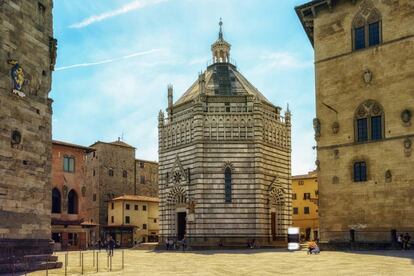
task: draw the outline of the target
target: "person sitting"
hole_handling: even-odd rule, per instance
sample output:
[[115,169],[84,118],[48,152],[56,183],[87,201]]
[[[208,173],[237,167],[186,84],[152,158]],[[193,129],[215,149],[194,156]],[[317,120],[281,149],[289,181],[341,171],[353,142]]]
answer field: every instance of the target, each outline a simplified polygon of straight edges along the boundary
[[314,241],[310,241],[309,243],[308,241],[308,250],[307,254],[312,254],[312,250],[316,247],[316,243]]

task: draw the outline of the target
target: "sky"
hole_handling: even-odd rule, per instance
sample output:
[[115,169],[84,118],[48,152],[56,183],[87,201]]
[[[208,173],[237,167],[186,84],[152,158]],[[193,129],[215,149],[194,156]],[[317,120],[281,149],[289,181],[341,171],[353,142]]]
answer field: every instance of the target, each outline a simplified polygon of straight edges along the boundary
[[287,103],[292,113],[292,174],[304,174],[314,169],[316,154],[312,148],[315,144],[313,136],[312,120],[315,116],[313,50],[294,10],[295,5],[304,4],[305,0],[100,0],[54,0],[54,34],[58,41],[58,57],[52,84],[53,112],[53,139],[89,146],[98,141],[112,142],[122,137],[125,142],[137,148],[136,158],[158,161],[158,112],[167,108],[167,85],[173,84],[175,102],[206,68],[206,64],[211,60],[211,44],[217,39],[219,18],[223,19],[224,38],[232,45],[231,58],[235,60],[239,71],[274,104],[286,110]]

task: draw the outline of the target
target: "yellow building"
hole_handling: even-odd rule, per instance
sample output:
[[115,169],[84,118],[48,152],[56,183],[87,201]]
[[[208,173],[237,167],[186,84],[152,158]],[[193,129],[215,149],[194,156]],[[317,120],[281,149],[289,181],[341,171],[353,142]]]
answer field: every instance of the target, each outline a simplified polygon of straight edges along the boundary
[[317,175],[316,170],[305,175],[292,176],[292,205],[293,214],[292,219],[294,228],[299,226],[302,240],[315,240],[319,238],[318,202],[318,188]]
[[159,199],[151,197],[132,195],[125,195],[113,199],[108,202],[108,224],[105,228],[105,235],[111,235],[115,240],[117,244],[125,247],[132,246],[141,242],[158,242],[159,226]]

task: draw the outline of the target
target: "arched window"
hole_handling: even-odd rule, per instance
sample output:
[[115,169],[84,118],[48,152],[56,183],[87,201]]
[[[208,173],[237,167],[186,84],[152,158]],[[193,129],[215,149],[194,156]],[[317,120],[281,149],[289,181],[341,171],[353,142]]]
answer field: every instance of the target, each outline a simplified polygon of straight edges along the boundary
[[61,195],[58,189],[57,188],[53,188],[55,189],[52,189],[52,213],[61,213]]
[[371,140],[380,140],[384,138],[384,113],[383,109],[380,104],[372,100],[366,101],[357,108],[355,116],[355,140],[358,142],[363,142]]
[[68,194],[68,214],[78,214],[78,197],[76,192],[72,189]]
[[365,161],[354,162],[354,182],[363,182],[367,181],[367,166]]
[[381,14],[376,8],[372,6],[368,6],[359,12],[355,17],[352,24],[353,32],[353,49],[357,50],[377,45],[381,43],[382,39],[381,30],[382,32],[382,27]]
[[224,175],[225,177],[225,202],[227,203],[231,203],[232,201],[232,173],[231,168],[227,167],[226,167]]

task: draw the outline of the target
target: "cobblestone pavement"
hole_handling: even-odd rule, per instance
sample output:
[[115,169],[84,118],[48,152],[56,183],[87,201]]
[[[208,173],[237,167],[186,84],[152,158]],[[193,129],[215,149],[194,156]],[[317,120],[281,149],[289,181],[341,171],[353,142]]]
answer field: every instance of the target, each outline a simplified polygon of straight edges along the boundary
[[[261,275],[362,275],[414,275],[414,251],[405,252],[401,251],[376,251],[354,252],[322,252],[318,255],[307,255],[305,251],[289,252],[285,250],[234,250],[182,252],[178,251],[170,252],[158,252],[139,250],[124,250],[125,267],[122,271],[122,251],[116,251],[112,262],[112,273],[107,267],[107,259],[106,254],[103,250],[99,256],[99,273],[96,273],[96,269],[93,265],[92,251],[85,251],[84,256],[84,274],[107,275],[188,275],[206,276],[215,275]],[[81,275],[80,256],[79,252],[69,252],[69,263],[67,275]],[[64,269],[49,271],[49,275],[64,275]],[[65,258],[64,253],[58,253],[59,261],[64,262]],[[32,275],[46,275],[45,271],[29,274]]]

